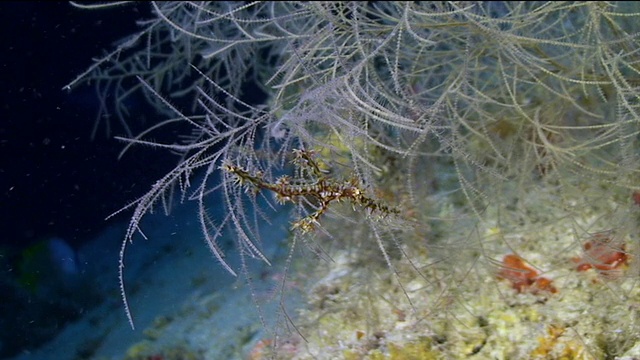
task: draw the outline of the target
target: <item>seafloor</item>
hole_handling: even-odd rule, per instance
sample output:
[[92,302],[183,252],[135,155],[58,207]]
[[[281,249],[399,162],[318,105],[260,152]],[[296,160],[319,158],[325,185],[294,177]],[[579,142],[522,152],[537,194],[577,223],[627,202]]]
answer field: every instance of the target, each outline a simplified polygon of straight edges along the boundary
[[[117,286],[117,255],[123,224],[116,225],[81,251],[93,268],[94,284],[105,289],[107,300],[67,327],[55,339],[43,347],[20,355],[16,359],[385,359],[640,359],[640,287],[637,283],[637,260],[633,258],[640,209],[629,197],[628,206],[603,198],[596,206],[567,209],[572,199],[564,199],[561,206],[552,206],[561,188],[541,187],[522,195],[517,207],[499,206],[487,208],[482,222],[463,214],[447,196],[432,196],[421,202],[437,220],[414,214],[427,209],[413,209],[411,216],[424,225],[394,229],[397,244],[383,236],[381,244],[387,249],[391,266],[385,261],[374,234],[385,227],[362,219],[328,215],[322,222],[326,233],[300,239],[290,257],[292,240],[285,212],[274,220],[263,242],[272,267],[248,258],[245,274],[235,279],[222,270],[207,249],[189,206],[180,207],[171,216],[153,215],[142,224],[149,240],[138,240],[126,251],[127,290],[136,327],[133,331],[127,323]],[[517,255],[520,262],[507,260],[509,255]],[[348,215],[351,210],[347,205],[339,213]],[[597,251],[598,241],[607,245]],[[244,264],[236,260],[235,267],[242,268]]]

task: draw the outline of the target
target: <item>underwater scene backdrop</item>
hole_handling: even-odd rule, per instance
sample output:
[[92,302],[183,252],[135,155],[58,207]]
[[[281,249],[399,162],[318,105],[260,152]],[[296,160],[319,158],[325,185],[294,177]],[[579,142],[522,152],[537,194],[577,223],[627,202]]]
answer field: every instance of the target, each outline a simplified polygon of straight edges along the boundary
[[[31,299],[65,306],[45,308],[61,317],[39,344],[8,345],[18,337],[5,336],[0,350],[18,358],[44,358],[53,353],[69,359],[631,359],[640,357],[638,259],[640,208],[640,51],[638,37],[640,10],[634,2],[255,2],[154,2],[128,4],[69,4],[67,11],[101,19],[77,31],[133,25],[118,41],[94,51],[84,67],[59,85],[81,107],[96,101],[93,117],[87,117],[84,137],[116,148],[106,162],[131,164],[123,178],[103,176],[110,189],[125,186],[127,196],[98,202],[109,225],[84,242],[53,232],[5,250],[6,286],[19,302]],[[38,325],[26,326],[23,314],[7,328],[38,330]]]

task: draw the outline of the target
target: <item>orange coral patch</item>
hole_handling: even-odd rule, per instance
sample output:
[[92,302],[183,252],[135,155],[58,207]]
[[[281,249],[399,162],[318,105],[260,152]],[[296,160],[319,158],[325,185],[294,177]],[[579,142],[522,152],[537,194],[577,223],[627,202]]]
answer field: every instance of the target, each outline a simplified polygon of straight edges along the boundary
[[600,274],[610,277],[615,277],[619,276],[620,270],[619,268],[628,263],[629,257],[625,250],[625,244],[619,241],[615,241],[610,232],[604,232],[593,235],[591,239],[583,244],[584,257],[576,257],[571,260],[575,263],[577,263],[576,268],[577,272],[586,271],[593,268]]
[[497,276],[502,279],[508,280],[512,283],[512,287],[519,292],[529,291],[535,294],[541,291],[556,293],[557,289],[552,284],[552,280],[540,276],[539,272],[525,263],[523,259],[514,254],[507,254],[503,259],[503,265]]

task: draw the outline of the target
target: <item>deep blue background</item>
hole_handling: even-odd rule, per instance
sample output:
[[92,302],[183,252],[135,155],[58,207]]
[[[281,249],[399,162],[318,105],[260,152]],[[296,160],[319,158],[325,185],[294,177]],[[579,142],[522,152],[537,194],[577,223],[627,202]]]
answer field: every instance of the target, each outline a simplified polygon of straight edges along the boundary
[[[0,291],[0,358],[5,358],[38,346],[52,338],[68,322],[82,315],[88,306],[97,304],[99,293],[66,298],[59,291],[54,298],[46,298],[28,288],[18,279],[28,271],[49,271],[32,264],[27,269],[23,266],[29,250],[46,243],[46,239],[54,236],[63,238],[74,250],[116,221],[127,221],[128,212],[106,222],[106,217],[146,192],[152,183],[176,164],[167,160],[167,153],[139,147],[118,160],[118,155],[124,145],[112,138],[123,133],[117,126],[108,136],[102,128],[95,139],[91,140],[91,131],[98,112],[98,101],[93,87],[81,86],[70,92],[61,89],[92,64],[92,59],[112,50],[114,42],[138,30],[137,20],[151,17],[148,3],[136,3],[108,10],[81,10],[66,2],[0,2],[1,49],[0,66]],[[146,112],[145,116],[153,120],[154,112],[131,100],[132,116],[137,116],[136,112]]]
[[[161,160],[162,152],[142,148],[129,152],[120,161],[116,157],[124,145],[111,137],[123,133],[116,127],[109,137],[101,130],[93,141],[89,136],[98,112],[95,90],[87,85],[68,92],[61,88],[92,64],[92,59],[114,48],[112,43],[139,29],[134,21],[151,16],[148,4],[136,4],[105,10],[81,10],[66,2],[1,2],[0,7],[0,25],[2,29],[2,55],[0,59],[1,108],[0,121],[0,242],[4,254],[18,254],[22,248],[51,236],[61,237],[76,247],[108,225],[104,218],[144,193],[153,181],[174,165]],[[124,213],[119,219],[127,219]]]

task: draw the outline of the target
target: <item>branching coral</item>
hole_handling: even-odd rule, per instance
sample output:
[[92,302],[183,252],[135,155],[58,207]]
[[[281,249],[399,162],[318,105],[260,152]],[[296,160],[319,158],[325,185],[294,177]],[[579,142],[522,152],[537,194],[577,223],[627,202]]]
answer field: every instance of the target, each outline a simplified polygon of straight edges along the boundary
[[[213,255],[231,275],[238,272],[227,261],[228,250],[217,243],[227,228],[234,232],[237,254],[270,263],[262,251],[260,219],[268,219],[272,200],[260,192],[272,192],[278,201],[294,205],[294,245],[301,234],[311,237],[333,204],[349,201],[370,231],[369,246],[379,250],[398,281],[401,277],[396,265],[404,260],[422,278],[422,267],[411,255],[429,253],[431,264],[445,272],[430,284],[457,295],[471,274],[495,279],[495,271],[483,272],[480,266],[501,253],[531,254],[541,266],[554,270],[568,267],[619,267],[639,251],[626,241],[608,249],[598,244],[583,245],[580,239],[595,229],[619,228],[622,238],[637,236],[637,222],[629,205],[630,191],[636,204],[640,187],[639,29],[640,9],[632,2],[268,2],[234,3],[152,2],[153,19],[141,23],[142,29],[66,87],[94,80],[106,92],[115,91],[116,109],[134,92],[142,92],[164,117],[141,134],[120,139],[132,144],[152,145],[179,154],[177,166],[128,207],[135,209],[122,246],[121,263],[127,243],[140,231],[140,220],[159,202],[169,208],[174,190],[199,204],[197,217]],[[553,293],[554,287],[522,258],[506,257],[500,273],[520,291],[533,287]],[[188,125],[189,131],[164,144],[153,140],[153,135],[177,123]],[[410,212],[415,220],[400,230],[377,217]],[[213,196],[220,196],[227,213],[216,220],[205,211]],[[540,238],[531,230],[559,224],[554,235]],[[392,207],[375,196],[382,192],[404,201]],[[565,255],[568,250],[583,251],[577,265]],[[259,89],[265,99],[249,96],[248,89]],[[287,166],[291,152],[295,157],[293,171]],[[499,232],[486,234],[488,228],[500,228]]]

